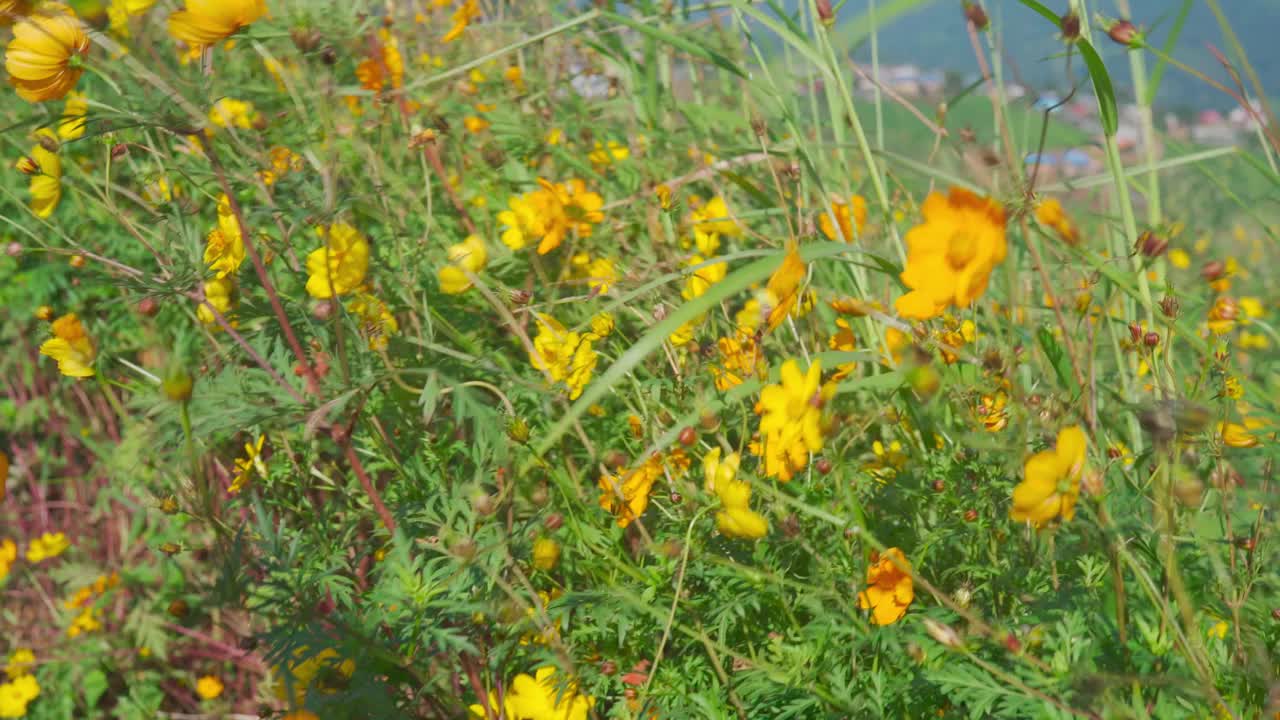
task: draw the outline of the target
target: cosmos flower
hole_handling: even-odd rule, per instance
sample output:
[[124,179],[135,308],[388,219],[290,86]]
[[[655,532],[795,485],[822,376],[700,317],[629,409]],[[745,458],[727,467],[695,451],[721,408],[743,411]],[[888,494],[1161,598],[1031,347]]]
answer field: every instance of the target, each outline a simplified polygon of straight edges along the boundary
[[1004,211],[996,201],[953,187],[948,195],[931,193],[922,207],[924,222],[908,232],[905,238],[908,250],[906,267],[900,278],[911,291],[896,300],[895,309],[905,318],[926,319],[938,316],[949,307],[967,307],[985,292],[991,270],[1005,259],[1007,249]]
[[83,71],[83,58],[88,53],[90,42],[83,25],[70,8],[59,3],[43,4],[35,14],[24,17],[13,26],[13,39],[9,42],[5,56],[5,66],[11,83],[20,97],[30,102],[40,102],[61,99],[76,85]]
[[1028,522],[1040,528],[1058,516],[1067,521],[1073,517],[1086,462],[1087,437],[1082,429],[1076,425],[1059,431],[1055,448],[1036,453],[1025,462],[1024,479],[1014,490],[1010,517],[1016,522]]
[[900,548],[892,547],[877,556],[867,570],[867,588],[858,594],[859,608],[873,610],[870,619],[873,624],[882,626],[894,623],[902,618],[914,597],[913,581],[909,573],[910,565]]
[[266,13],[266,0],[187,0],[185,8],[174,12],[168,18],[168,28],[170,35],[192,47],[202,47],[215,44],[253,23]]

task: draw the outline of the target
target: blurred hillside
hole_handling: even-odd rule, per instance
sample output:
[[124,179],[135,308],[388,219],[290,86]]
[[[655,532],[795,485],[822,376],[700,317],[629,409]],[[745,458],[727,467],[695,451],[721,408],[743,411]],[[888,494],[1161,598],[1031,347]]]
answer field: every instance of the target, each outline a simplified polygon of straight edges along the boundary
[[[877,0],[876,11],[884,26],[878,35],[880,59],[888,63],[906,63],[964,74],[977,73],[977,66],[965,34],[965,22],[957,0]],[[1055,56],[1062,50],[1054,29],[1040,16],[1013,0],[984,2],[1003,47],[1009,74],[1035,89],[1066,91],[1070,84]],[[1269,94],[1274,96],[1280,88],[1280,49],[1274,44],[1275,19],[1280,16],[1280,0],[1218,0]],[[1225,84],[1231,81],[1207,47],[1210,43],[1234,60],[1230,44],[1224,37],[1217,20],[1205,2],[1194,1],[1173,55]],[[1189,114],[1204,109],[1228,109],[1234,105],[1230,98],[1183,73],[1172,70],[1166,74],[1159,93],[1158,105],[1167,110]],[[1162,47],[1182,7],[1182,0],[1129,0],[1134,23],[1147,30],[1154,43]],[[837,44],[864,60],[870,58],[868,1],[848,1],[840,10]],[[1098,43],[1122,93],[1131,85],[1122,49],[1109,42]],[[1091,10],[1113,17],[1119,17],[1114,0],[1091,3]],[[801,0],[785,0],[784,5],[793,11],[800,7]],[[1045,3],[1054,9],[1065,1]]]

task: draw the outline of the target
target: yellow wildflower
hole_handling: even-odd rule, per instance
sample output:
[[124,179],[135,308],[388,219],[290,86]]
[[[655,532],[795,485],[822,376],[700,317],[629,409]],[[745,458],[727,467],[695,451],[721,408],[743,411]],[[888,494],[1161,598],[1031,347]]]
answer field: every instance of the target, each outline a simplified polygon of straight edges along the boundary
[[367,339],[369,349],[376,351],[386,350],[390,338],[399,332],[398,322],[385,302],[373,295],[361,292],[346,304],[348,312],[359,321],[361,334]]
[[487,264],[487,249],[482,238],[477,235],[470,235],[462,242],[449,247],[447,251],[449,263],[438,271],[438,279],[441,291],[447,294],[461,294],[473,285],[467,273],[478,274]]
[[593,316],[590,321],[591,330],[590,334],[593,341],[597,341],[608,337],[613,331],[615,327],[615,318],[611,313],[602,311]]
[[705,489],[709,492],[714,492],[720,500],[723,508],[716,515],[717,527],[720,533],[728,538],[755,540],[768,533],[768,522],[764,517],[748,508],[751,492],[750,484],[736,479],[740,463],[740,454],[732,453],[721,460],[721,448],[714,448],[705,455],[703,461]]
[[501,715],[508,718],[526,718],[530,720],[587,720],[595,702],[593,697],[579,693],[576,682],[570,682],[563,692],[559,691],[560,685],[555,676],[556,668],[548,666],[537,669],[534,677],[524,674],[517,675],[507,688],[500,709],[496,691],[490,691],[486,700],[488,708],[480,704],[474,704],[469,707],[470,717],[479,719]]
[[309,692],[314,689],[324,694],[331,695],[338,691],[353,674],[356,668],[354,661],[342,658],[334,649],[327,648],[313,654],[307,646],[296,649],[292,659],[272,668],[273,675],[281,680],[276,687],[276,695],[282,700],[292,699],[294,705],[304,705]]
[[41,354],[57,360],[59,371],[64,375],[72,377],[92,377],[95,373],[92,365],[96,358],[96,349],[76,314],[69,313],[53,321],[51,328],[54,337],[42,343],[39,350]]
[[1191,261],[1190,255],[1184,250],[1180,248],[1176,248],[1169,251],[1168,256],[1170,264],[1174,267],[1180,269],[1186,269],[1190,267]]
[[807,271],[806,266],[799,253],[797,244],[793,241],[788,243],[787,253],[777,270],[772,274],[762,295],[758,297],[763,312],[767,312],[767,325],[769,330],[775,329],[795,307],[799,294],[799,289]]
[[88,104],[84,96],[76,92],[72,92],[67,97],[62,116],[57,128],[57,133],[60,140],[68,141],[81,138],[84,134],[87,120]]
[[18,96],[29,102],[41,102],[63,98],[75,86],[84,70],[83,59],[89,51],[90,43],[86,27],[67,6],[57,3],[46,3],[36,12],[19,20],[13,27],[13,39],[9,42],[5,55],[5,68]]
[[238,286],[233,276],[229,276],[206,281],[203,285],[204,300],[197,308],[197,317],[204,325],[222,327],[217,321],[217,314],[222,315],[233,328],[236,324],[232,317],[233,312],[238,303]]
[[325,299],[354,292],[363,284],[368,270],[370,255],[369,241],[355,228],[344,222],[337,222],[326,227],[317,228],[317,232],[325,241],[323,245],[310,253],[305,261],[309,275],[306,285],[307,292],[314,298]]
[[224,97],[216,102],[209,112],[209,120],[215,126],[225,128],[234,128],[244,130],[250,130],[262,120],[261,115],[251,103],[230,97]]
[[[854,352],[857,348],[857,340],[848,321],[839,317],[835,320],[838,330],[828,340],[829,349],[842,352]],[[840,363],[832,377],[833,382],[840,380],[851,374],[856,369],[856,363]]]
[[873,562],[867,569],[867,589],[858,594],[859,608],[873,610],[870,619],[873,624],[881,626],[892,624],[904,617],[907,609],[914,598],[913,582],[910,573],[910,565],[903,552],[899,548],[893,547],[874,557]]
[[40,129],[36,134],[38,141],[28,155],[20,164],[20,169],[31,177],[29,184],[32,211],[38,218],[49,218],[58,207],[62,194],[62,182],[63,168],[60,156],[50,148],[58,148],[58,143],[53,133],[47,129]]
[[36,657],[33,651],[29,648],[18,647],[13,650],[8,659],[5,668],[6,675],[12,680],[29,674],[34,667],[36,662]]
[[168,32],[175,38],[194,48],[216,44],[261,18],[266,12],[266,0],[187,0],[184,9],[176,11],[168,17]]
[[1040,528],[1057,516],[1068,521],[1073,517],[1083,475],[1085,471],[1087,439],[1083,430],[1076,425],[1059,431],[1055,448],[1037,453],[1025,461],[1024,480],[1013,490],[1013,504],[1010,515],[1014,521],[1029,522]]
[[211,700],[215,699],[221,695],[224,689],[224,684],[218,677],[210,675],[205,675],[198,679],[195,686],[196,693],[204,700]]
[[11,566],[16,560],[18,556],[18,551],[17,546],[12,539],[5,538],[0,541],[0,584],[6,579],[10,571]]
[[264,435],[259,434],[254,443],[245,443],[244,448],[245,454],[243,458],[236,458],[234,462],[236,473],[228,490],[228,494],[235,495],[241,491],[255,472],[261,477],[265,478],[267,474],[265,465],[261,458],[261,454],[265,439]]
[[544,314],[537,314],[539,329],[533,341],[533,351],[530,356],[530,362],[537,369],[545,373],[552,382],[563,382],[568,386],[570,399],[577,399],[582,393],[594,370],[598,357],[592,346],[592,336],[568,331],[556,319]]
[[600,507],[614,514],[620,527],[625,527],[642,515],[647,507],[654,482],[663,476],[663,464],[661,455],[655,453],[643,464],[624,473],[621,478],[611,475],[602,475],[597,482],[601,492],[599,503]]
[[701,267],[696,267],[707,262],[703,257],[696,255],[688,260],[686,264],[691,267],[697,268],[686,280],[685,286],[682,292],[682,297],[686,300],[692,300],[702,295],[713,285],[727,277],[728,264],[724,262],[712,262]]
[[695,243],[700,253],[707,256],[715,255],[719,247],[721,234],[734,237],[743,234],[743,229],[730,214],[726,203],[722,197],[716,196],[691,211]]
[[1043,200],[1036,206],[1035,217],[1039,223],[1055,231],[1061,239],[1069,245],[1076,245],[1079,241],[1079,233],[1074,223],[1066,213],[1060,202],[1055,198],[1050,197]]
[[532,552],[533,566],[537,569],[549,572],[555,568],[561,558],[561,545],[551,538],[539,538],[534,544]]
[[481,17],[481,11],[477,0],[463,0],[451,17],[453,24],[449,31],[443,36],[442,41],[448,43],[455,41],[463,34],[471,22]]
[[926,319],[938,316],[950,306],[966,307],[984,293],[991,270],[1005,259],[1007,250],[1004,211],[996,202],[954,187],[948,195],[931,193],[922,207],[924,223],[910,230],[904,239],[908,247],[907,265],[900,279],[912,291],[897,299],[895,307],[899,314],[912,319]]
[[608,140],[605,144],[595,140],[593,151],[588,154],[589,161],[598,166],[605,166],[625,160],[629,157],[630,151],[628,147],[613,140]]
[[720,337],[716,342],[720,357],[720,366],[711,366],[710,370],[714,378],[716,389],[723,392],[741,384],[749,377],[763,374],[765,369],[761,367],[763,360],[763,356],[752,334],[739,332],[733,336]]
[[759,427],[766,475],[787,482],[807,465],[809,453],[820,450],[823,442],[822,409],[835,393],[835,384],[820,385],[821,367],[817,359],[803,374],[795,360],[789,360],[781,367],[781,383],[763,388],[755,411],[761,418]]
[[[868,213],[866,200],[862,196],[854,195],[849,197],[847,202],[839,200],[833,200],[831,204],[831,212],[822,212],[818,218],[820,230],[829,239],[833,241],[852,242],[860,236],[867,220]],[[831,214],[835,215],[836,223],[832,222]]]
[[1217,433],[1224,445],[1234,448],[1253,448],[1263,444],[1258,431],[1266,429],[1266,423],[1260,419],[1246,417],[1239,423],[1223,422],[1217,423]]
[[46,532],[30,542],[26,551],[26,558],[28,562],[35,564],[57,557],[70,547],[70,542],[64,533],[60,532],[54,533]]
[[20,718],[26,716],[28,709],[28,705],[40,695],[40,686],[34,675],[27,674],[8,682],[0,684],[0,718]]

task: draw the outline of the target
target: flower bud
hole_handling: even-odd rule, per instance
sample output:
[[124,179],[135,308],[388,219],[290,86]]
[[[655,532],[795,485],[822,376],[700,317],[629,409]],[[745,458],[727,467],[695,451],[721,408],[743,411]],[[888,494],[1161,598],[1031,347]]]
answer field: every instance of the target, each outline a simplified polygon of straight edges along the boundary
[[162,383],[162,391],[167,398],[174,402],[188,402],[192,395],[194,381],[188,372],[179,364],[170,369]]
[[1212,282],[1221,278],[1225,273],[1226,268],[1225,263],[1219,260],[1213,260],[1204,264],[1201,269],[1201,275],[1204,280],[1208,282]]
[[1141,341],[1143,334],[1143,330],[1140,325],[1133,323],[1128,326],[1132,342],[1136,343]]
[[964,13],[966,18],[977,30],[981,31],[986,30],[989,26],[989,18],[982,6],[976,3],[966,0],[963,4]]
[[323,300],[316,304],[312,309],[312,316],[316,319],[323,322],[331,318],[335,311],[334,303],[328,300]]
[[545,529],[551,532],[553,532],[559,529],[563,526],[564,520],[563,516],[559,513],[552,513],[545,519],[543,524]]
[[471,497],[471,507],[476,514],[483,516],[491,515],[496,509],[496,505],[493,497],[488,493],[482,491],[478,491]]
[[53,308],[48,305],[40,305],[35,312],[35,317],[39,320],[47,322],[53,318],[54,312]]
[[697,432],[691,427],[684,427],[679,434],[678,439],[681,445],[687,447],[691,446],[697,442]]
[[35,159],[25,155],[20,157],[16,164],[16,168],[23,174],[29,176],[41,175],[42,171],[41,167]]
[[827,475],[832,471],[833,467],[831,460],[825,457],[823,457],[818,459],[815,465],[815,469],[822,475]]
[[530,501],[537,507],[544,507],[549,501],[550,497],[548,488],[545,483],[541,483],[534,487],[529,496]]
[[77,269],[83,268],[86,264],[86,260],[84,256],[77,254],[71,256],[68,261],[70,266]]
[[818,18],[823,25],[829,28],[835,23],[834,11],[830,0],[815,0],[815,10]]
[[1163,314],[1168,318],[1174,319],[1178,316],[1180,307],[1178,301],[1173,296],[1166,296],[1160,301],[1159,305]]
[[1073,11],[1069,11],[1060,17],[1060,26],[1063,38],[1068,42],[1073,42],[1079,38],[1081,29],[1081,23],[1079,15]]
[[979,516],[978,512],[974,509],[970,509],[965,511],[964,518],[966,522],[975,522]]
[[1108,34],[1111,39],[1118,44],[1130,47],[1139,47],[1141,44],[1141,35],[1135,25],[1128,20],[1117,20],[1112,24],[1108,30]]
[[1137,249],[1145,256],[1149,258],[1154,258],[1159,257],[1167,251],[1169,244],[1168,239],[1151,231],[1147,231],[1142,233],[1137,242]]
[[112,160],[118,160],[129,154],[128,145],[124,143],[116,143],[111,147],[110,156]]
[[1159,345],[1160,337],[1158,333],[1154,332],[1147,332],[1143,338],[1143,343],[1148,347],[1153,348]]
[[513,417],[508,421],[507,428],[507,435],[513,441],[519,444],[523,444],[527,443],[530,437],[530,429],[527,423],[523,418],[517,417]]
[[931,618],[925,617],[923,621],[926,630],[933,639],[948,648],[959,648],[962,644],[959,634],[954,629]]
[[600,673],[606,676],[611,676],[616,674],[618,670],[617,664],[613,661],[607,660],[600,664]]
[[17,257],[21,255],[24,249],[21,243],[16,241],[11,241],[6,246],[6,254],[11,257]]
[[50,134],[42,133],[37,137],[37,141],[40,146],[51,153],[57,153],[60,147],[59,142]]
[[467,562],[474,558],[478,549],[475,540],[469,537],[464,537],[455,541],[449,548],[450,553],[463,562]]
[[175,599],[169,603],[165,611],[172,617],[180,619],[185,617],[189,611],[188,603],[184,600],[180,599]]
[[152,297],[146,297],[139,302],[137,306],[138,313],[147,317],[152,317],[159,311],[159,303]]

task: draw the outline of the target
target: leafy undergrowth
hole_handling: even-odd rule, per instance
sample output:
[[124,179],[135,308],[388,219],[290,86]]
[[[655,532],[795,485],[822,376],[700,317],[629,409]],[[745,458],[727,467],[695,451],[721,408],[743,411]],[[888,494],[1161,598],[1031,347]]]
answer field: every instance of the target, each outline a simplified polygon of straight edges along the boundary
[[[570,9],[548,2],[287,3],[123,0],[67,7],[0,0],[10,84],[3,104],[0,287],[0,490],[0,718],[499,718],[1280,717],[1276,506],[1277,338],[1275,144],[1268,128],[1252,150],[1212,152],[1167,142],[1162,156],[1120,157],[1115,89],[1091,42],[1112,42],[1082,7],[1084,35],[1033,61],[1089,71],[1076,94],[1097,99],[1107,173],[1041,186],[1025,157],[1048,139],[1082,137],[979,83],[953,99],[958,116],[895,96],[853,97],[854,69],[828,37],[830,2],[805,3],[792,15],[771,3],[650,3]],[[1136,38],[1129,59],[1156,99],[1161,73],[1192,72]],[[978,70],[1000,64],[999,32],[966,3]],[[1029,0],[1006,11],[1044,10],[1047,38],[1072,25]],[[1150,105],[1135,105],[1141,138],[1154,148]]]

